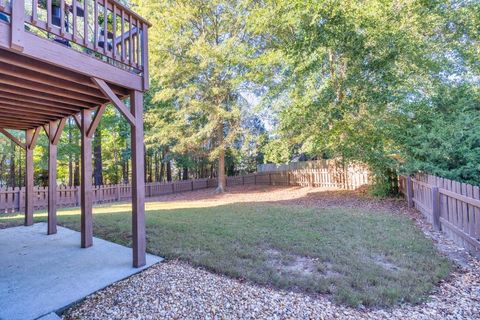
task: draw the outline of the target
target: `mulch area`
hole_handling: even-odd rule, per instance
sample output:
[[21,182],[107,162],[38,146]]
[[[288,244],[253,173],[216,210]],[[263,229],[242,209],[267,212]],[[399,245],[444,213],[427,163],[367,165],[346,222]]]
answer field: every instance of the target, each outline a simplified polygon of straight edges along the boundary
[[447,280],[442,282],[423,304],[413,305],[406,304],[390,309],[354,309],[332,303],[328,298],[323,296],[313,297],[302,293],[277,290],[233,279],[191,266],[186,262],[172,261],[158,264],[139,274],[117,283],[89,297],[63,314],[64,319],[260,319],[473,319],[480,319],[480,262],[449,240],[441,233],[435,232],[417,211],[408,209],[402,199],[392,199],[382,200],[371,198],[363,192],[321,192],[312,188],[282,188],[253,186],[246,188],[231,188],[228,194],[220,195],[212,195],[212,189],[160,197],[155,201],[190,201],[220,204],[236,202],[264,202],[313,207],[343,207],[360,208],[374,211],[408,215],[428,237],[432,239],[441,252],[447,255],[456,262],[458,267]]

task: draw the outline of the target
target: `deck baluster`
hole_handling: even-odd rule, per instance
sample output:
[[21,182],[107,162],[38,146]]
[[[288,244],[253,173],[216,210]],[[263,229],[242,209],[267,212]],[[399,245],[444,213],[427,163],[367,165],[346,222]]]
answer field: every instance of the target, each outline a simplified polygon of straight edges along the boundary
[[88,29],[89,25],[88,20],[88,0],[84,0],[84,14],[83,18],[84,24],[84,42],[83,42],[85,47],[88,47],[89,42],[88,37],[88,33],[89,33]]
[[[66,22],[65,13],[65,0],[60,0],[60,34],[63,38],[66,34],[66,30],[65,26]],[[38,0],[34,0],[36,1]]]
[[143,82],[143,89],[148,91],[149,87],[149,73],[148,66],[149,68],[148,61],[148,26],[145,22],[142,25],[142,60]]
[[136,34],[135,32],[136,38],[136,45],[137,49],[136,62],[136,68],[139,68],[140,70],[141,58],[141,53],[142,47],[141,49],[140,32],[140,23],[141,23],[137,18],[136,25]]
[[51,31],[52,29],[52,0],[47,0],[47,31]]
[[[32,3],[32,19],[31,21],[32,25],[36,25],[38,20],[38,0],[33,0]],[[1,2],[0,4],[0,9],[1,7]]]
[[73,16],[72,20],[72,27],[73,41],[77,42],[77,31],[78,33],[77,24],[77,9],[78,3],[77,5],[77,0],[73,0],[72,3],[72,12]]
[[125,25],[124,27],[125,21],[125,14],[123,9],[121,9],[121,51],[122,51],[121,55],[121,59],[124,64],[126,62],[125,43],[124,35],[125,33]]
[[97,0],[94,0],[94,50],[96,51],[98,50],[99,34],[98,9],[98,4]]
[[114,2],[112,5],[113,6],[112,11],[112,35],[113,33],[112,40],[112,53],[113,59],[117,59],[117,54],[116,35],[116,31],[117,13],[117,8]]
[[129,14],[129,36],[128,34],[129,42],[129,49],[128,62],[129,66],[132,66],[133,58],[133,41],[132,39],[133,35],[132,36],[133,31],[132,16],[133,15]]
[[103,36],[103,51],[105,55],[107,55],[108,45],[108,30],[107,25],[108,27],[108,5],[107,0],[104,0],[104,17]]

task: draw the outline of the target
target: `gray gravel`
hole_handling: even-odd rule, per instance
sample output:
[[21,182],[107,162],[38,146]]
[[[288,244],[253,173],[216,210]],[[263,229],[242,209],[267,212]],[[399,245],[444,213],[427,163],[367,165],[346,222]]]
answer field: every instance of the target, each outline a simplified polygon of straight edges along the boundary
[[63,319],[218,319],[375,319],[480,319],[480,266],[478,261],[471,261],[472,270],[455,273],[450,281],[441,284],[437,293],[431,296],[427,303],[415,306],[405,306],[391,310],[357,310],[333,304],[325,297],[312,297],[302,294],[275,290],[244,283],[202,270],[177,261],[172,261],[156,265],[140,274],[118,283],[88,298],[82,303],[67,311]]
[[111,286],[91,296],[65,312],[64,319],[480,319],[480,262],[455,245],[440,233],[433,232],[431,228],[421,217],[417,216],[416,221],[425,234],[433,240],[439,249],[456,261],[459,266],[449,279],[441,283],[424,304],[415,305],[404,305],[393,309],[381,310],[354,309],[337,305],[324,296],[313,297],[304,294],[277,290],[243,282],[193,267],[184,262],[172,261],[155,265],[143,272]]

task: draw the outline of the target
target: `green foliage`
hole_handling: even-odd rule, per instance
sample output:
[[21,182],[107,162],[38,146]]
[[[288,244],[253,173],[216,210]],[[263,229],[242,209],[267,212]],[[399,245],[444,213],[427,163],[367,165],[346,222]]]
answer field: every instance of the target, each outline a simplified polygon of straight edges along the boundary
[[[395,194],[396,186],[392,178],[395,174],[421,171],[480,185],[479,149],[480,27],[480,3],[476,1],[446,0],[425,1],[369,0],[362,1],[308,0],[216,0],[212,1],[168,0],[133,0],[132,7],[153,24],[149,34],[152,84],[145,98],[145,135],[147,181],[162,180],[167,166],[177,172],[192,172],[196,178],[213,175],[218,160],[224,160],[228,174],[253,171],[259,162],[287,163],[301,153],[310,158],[336,158],[367,163],[375,174],[374,194]],[[105,183],[128,181],[130,152],[128,123],[110,106],[99,128],[97,140],[101,138]],[[72,173],[79,164],[79,137],[74,122],[70,120],[59,148],[59,181],[72,184]],[[0,183],[18,186],[22,181],[22,152],[3,139],[0,149],[14,156],[0,158]],[[37,184],[45,185],[47,172],[47,141],[42,134],[35,155]],[[8,181],[8,170],[14,170],[14,180]]]
[[[176,159],[187,156],[207,157],[211,162],[220,158],[223,162],[225,150],[241,151],[242,141],[237,140],[253,132],[249,128],[241,125],[243,119],[242,112],[248,105],[241,93],[249,87],[246,77],[249,68],[248,61],[255,51],[246,31],[243,15],[246,11],[242,1],[189,1],[150,0],[135,2],[140,13],[152,22],[153,26],[150,35],[150,54],[154,92],[151,96],[150,102],[158,107],[150,109],[145,120],[153,129],[147,135],[147,143],[154,141],[169,149]],[[190,167],[194,163],[182,161],[180,165]],[[239,152],[235,152],[238,162],[243,155]],[[246,139],[242,142],[255,142],[255,139]]]
[[428,106],[423,105],[430,101],[422,101],[412,106],[410,114],[415,116],[398,115],[402,124],[399,128],[395,138],[402,147],[401,153],[405,156],[403,170],[407,173],[420,171],[427,172],[447,178],[476,184],[480,184],[480,99],[479,90],[467,85],[441,87],[432,99],[432,105]]
[[390,185],[391,172],[399,169],[403,172],[423,170],[461,180],[479,183],[477,124],[475,110],[478,106],[479,4],[471,1],[386,1],[382,0],[354,1],[258,1],[247,22],[251,31],[264,39],[264,54],[256,61],[263,77],[258,77],[269,90],[264,100],[266,107],[279,111],[279,124],[276,130],[280,142],[273,142],[267,147],[268,161],[286,162],[294,151],[321,157],[337,157],[348,161],[355,160],[367,163],[376,174],[380,193],[391,193],[396,187]]
[[285,141],[281,140],[273,140],[264,146],[265,160],[268,162],[272,162],[277,164],[288,163],[290,159],[291,154],[290,147]]

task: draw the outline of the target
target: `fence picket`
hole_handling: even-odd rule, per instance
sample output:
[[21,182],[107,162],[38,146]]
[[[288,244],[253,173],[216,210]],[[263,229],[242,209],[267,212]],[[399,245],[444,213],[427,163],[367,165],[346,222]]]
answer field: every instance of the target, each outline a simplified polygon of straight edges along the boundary
[[[479,187],[446,179],[428,175],[417,174],[413,180],[413,196],[415,207],[425,215],[430,223],[436,222],[436,229],[445,232],[447,236],[454,240],[458,245],[462,246],[476,256],[480,258],[480,192]],[[431,214],[433,206],[440,215],[440,219],[434,220]],[[439,200],[438,204],[435,203],[432,194]]]
[[[328,189],[345,189],[350,190],[368,183],[369,179],[369,174],[364,167],[356,166],[339,167],[333,162],[321,161],[303,168],[298,164],[298,169],[284,171],[262,172],[241,176],[227,177],[227,182],[229,186],[252,184],[257,185],[267,185],[317,187]],[[163,182],[149,183],[145,185],[145,196],[151,197],[180,192],[216,187],[216,179],[202,179],[178,181],[167,183]],[[95,204],[125,201],[131,197],[131,186],[127,184],[109,185],[97,186],[93,188],[93,200]],[[0,188],[0,213],[20,211],[24,209],[25,195],[25,188],[14,190],[10,188]],[[80,192],[78,187],[60,185],[57,190],[57,207],[71,207],[80,205]],[[36,210],[47,208],[47,202],[48,187],[34,187],[34,206]],[[324,167],[319,167],[320,163]]]
[[[474,211],[474,217],[473,221],[474,227],[474,231],[472,236],[476,239],[480,241],[480,208],[476,207]],[[475,199],[479,199],[480,201],[480,189],[478,186],[474,186],[473,191],[473,198]]]

